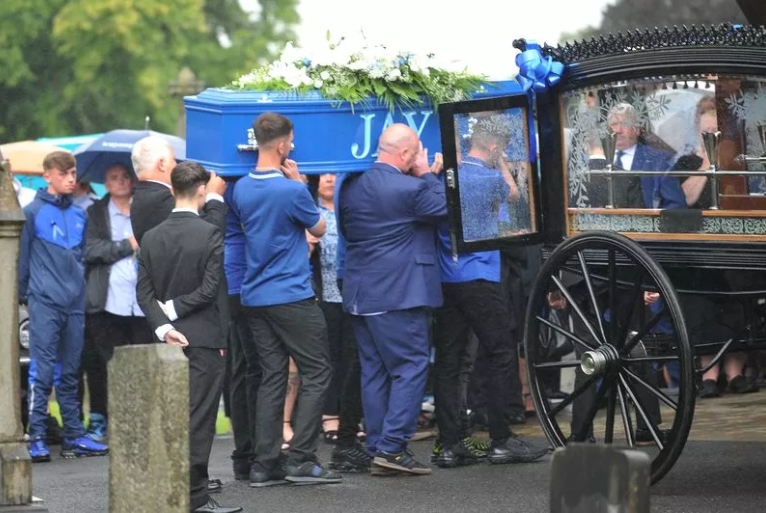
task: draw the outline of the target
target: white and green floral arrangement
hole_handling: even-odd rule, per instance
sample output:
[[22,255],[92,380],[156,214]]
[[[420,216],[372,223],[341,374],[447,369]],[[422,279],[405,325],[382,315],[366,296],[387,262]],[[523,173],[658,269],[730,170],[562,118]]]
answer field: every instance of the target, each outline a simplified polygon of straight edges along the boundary
[[488,84],[487,77],[469,72],[466,66],[457,61],[438,58],[435,54],[419,54],[392,49],[389,45],[369,45],[364,38],[358,43],[342,37],[337,43],[332,43],[328,34],[326,45],[313,48],[309,50],[287,43],[278,60],[242,75],[232,82],[230,88],[237,90],[272,91],[292,91],[299,94],[318,90],[325,99],[350,102],[351,106],[368,104],[373,97],[393,111],[396,106],[411,107],[422,104],[426,98],[434,108],[441,103],[468,99],[474,93],[483,91]]

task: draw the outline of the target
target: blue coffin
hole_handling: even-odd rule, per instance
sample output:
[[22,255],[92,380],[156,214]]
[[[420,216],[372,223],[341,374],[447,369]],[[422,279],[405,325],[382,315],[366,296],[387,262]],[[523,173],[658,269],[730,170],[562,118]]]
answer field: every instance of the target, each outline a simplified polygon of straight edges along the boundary
[[[266,112],[277,112],[290,118],[294,124],[295,148],[291,157],[297,161],[301,172],[307,174],[365,171],[376,158],[377,139],[384,128],[395,122],[406,123],[418,132],[430,155],[441,150],[438,117],[429,104],[392,113],[383,105],[378,105],[373,98],[369,106],[356,105],[353,109],[350,104],[326,100],[316,91],[303,95],[281,92],[235,91],[220,89],[208,89],[197,95],[184,98],[186,113],[186,156],[223,176],[241,176],[248,173],[255,165],[257,153],[251,148],[254,143],[250,130],[257,115]],[[516,81],[496,83],[484,93],[475,94],[475,99],[521,93],[521,88]]]

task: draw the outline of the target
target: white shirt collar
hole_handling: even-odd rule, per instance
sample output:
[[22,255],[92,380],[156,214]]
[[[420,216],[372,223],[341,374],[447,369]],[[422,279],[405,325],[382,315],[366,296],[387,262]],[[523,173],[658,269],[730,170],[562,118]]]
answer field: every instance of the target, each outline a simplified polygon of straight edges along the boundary
[[637,146],[637,144],[635,144],[630,147],[624,150],[617,150],[615,151],[615,155],[620,151],[625,155],[633,156],[636,150]]
[[151,182],[155,183],[160,184],[168,188],[168,189],[172,189],[172,187],[171,185],[161,181],[155,180],[146,180],[147,182]]
[[181,208],[175,208],[171,211],[174,213],[179,212],[183,212],[192,213],[196,215],[200,215],[199,214],[198,210],[183,207]]

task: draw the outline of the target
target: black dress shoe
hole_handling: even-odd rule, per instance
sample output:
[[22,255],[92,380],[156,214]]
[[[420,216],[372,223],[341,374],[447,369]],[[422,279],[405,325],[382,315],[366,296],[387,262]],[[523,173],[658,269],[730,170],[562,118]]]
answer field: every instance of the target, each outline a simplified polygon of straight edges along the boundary
[[243,511],[243,507],[229,507],[221,506],[218,502],[211,498],[209,498],[206,504],[197,508],[193,510],[193,513],[237,513]]
[[730,381],[729,385],[729,389],[732,393],[739,394],[744,394],[758,392],[759,388],[755,380],[751,380],[747,377],[743,375],[738,375]]
[[[636,443],[646,444],[649,443],[656,443],[652,435],[650,430],[647,428],[637,428],[636,430],[635,437]],[[657,429],[658,435],[663,445],[667,443],[670,437],[671,430],[665,429]]]
[[703,380],[699,392],[699,397],[703,399],[706,398],[712,398],[720,396],[720,390],[715,380],[707,379],[709,380]]
[[222,481],[219,479],[210,479],[208,480],[207,491],[209,493],[219,493],[222,491],[223,487]]

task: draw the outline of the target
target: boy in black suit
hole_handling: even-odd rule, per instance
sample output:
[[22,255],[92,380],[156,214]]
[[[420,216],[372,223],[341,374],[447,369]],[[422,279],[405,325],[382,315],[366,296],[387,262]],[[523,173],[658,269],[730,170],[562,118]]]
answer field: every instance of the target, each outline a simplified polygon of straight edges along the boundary
[[235,513],[243,509],[221,507],[207,494],[208,462],[215,433],[215,424],[221,393],[225,362],[224,350],[225,346],[224,326],[220,303],[223,278],[223,234],[217,227],[201,219],[198,213],[205,200],[208,175],[203,166],[190,162],[183,162],[175,167],[171,174],[171,181],[175,198],[175,208],[166,220],[143,236],[140,254],[137,299],[157,337],[165,343],[182,346],[189,360],[191,510],[200,513]]

